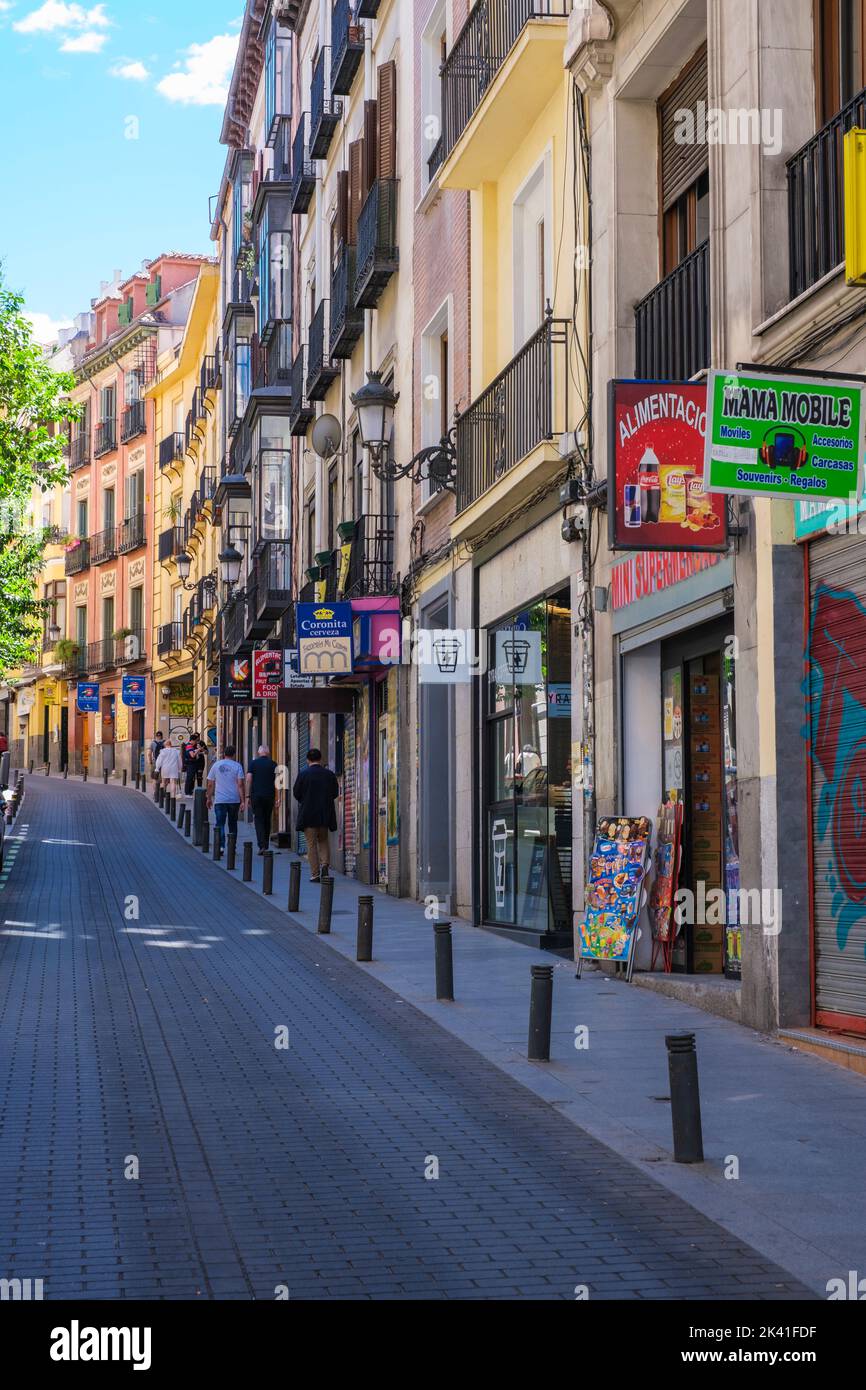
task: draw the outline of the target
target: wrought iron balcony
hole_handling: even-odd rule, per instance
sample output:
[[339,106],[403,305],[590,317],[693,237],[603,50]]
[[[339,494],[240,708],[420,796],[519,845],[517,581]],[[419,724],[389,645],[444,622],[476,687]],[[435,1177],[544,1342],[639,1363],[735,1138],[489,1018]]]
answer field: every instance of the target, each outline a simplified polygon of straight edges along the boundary
[[331,94],[336,95],[348,95],[363,58],[364,46],[364,35],[362,26],[357,23],[353,0],[336,0],[332,11],[331,34],[332,65],[331,82]]
[[229,306],[239,310],[250,305],[252,291],[253,279],[244,261],[236,265],[231,284],[231,297]]
[[203,405],[205,395],[208,391],[215,390],[221,384],[219,346],[217,341],[215,352],[207,355],[203,358],[200,370],[199,391],[199,396]]
[[74,679],[86,673],[87,646],[83,643],[62,664],[62,677],[68,679]]
[[267,541],[255,557],[255,588],[257,618],[267,619],[270,624],[287,610],[291,601],[291,544],[287,541]]
[[307,126],[310,116],[302,112],[292,145],[290,206],[293,214],[306,213],[316,186],[316,175],[315,164],[309,156],[306,141]]
[[332,362],[329,348],[330,332],[329,301],[323,299],[317,307],[310,325],[307,358],[306,392],[310,401],[323,400],[330,385],[339,373],[339,367]]
[[74,471],[89,464],[91,455],[89,430],[74,436],[71,441],[70,450],[70,471]]
[[476,0],[442,67],[443,158],[447,157],[467,126],[524,28],[531,19],[567,18],[573,0]]
[[291,118],[287,116],[277,117],[277,127],[273,145],[274,153],[272,167],[266,171],[265,180],[272,183],[291,183],[293,166],[292,155]]
[[116,419],[112,418],[97,422],[94,439],[94,457],[99,457],[117,448]]
[[91,536],[90,541],[90,559],[92,564],[99,564],[114,558],[117,553],[117,525],[112,525]]
[[228,602],[222,612],[222,647],[228,653],[234,655],[243,649],[250,649],[252,644],[248,642],[245,623],[246,611],[245,597],[243,593],[237,594]]
[[125,443],[140,434],[145,432],[146,426],[146,404],[143,399],[131,403],[123,410],[121,418],[121,442]]
[[161,625],[158,629],[157,644],[157,652],[159,656],[165,656],[175,653],[179,653],[182,649],[183,644],[182,635],[182,625],[179,620]]
[[312,580],[308,580],[300,587],[298,595],[298,602],[305,603],[311,603],[316,601],[316,581]]
[[280,320],[275,322],[273,331],[265,350],[266,362],[266,380],[268,385],[276,385],[280,383],[290,383],[292,379],[292,327],[291,322]]
[[118,527],[117,544],[118,553],[125,553],[146,544],[145,514],[141,512],[125,519]]
[[173,432],[161,440],[158,449],[158,460],[160,468],[166,468],[177,462],[182,462],[184,455],[184,435],[179,432]]
[[639,379],[662,380],[687,380],[710,365],[709,241],[705,241],[635,306],[635,374]]
[[428,179],[432,181],[441,165],[443,161],[444,151],[444,137],[440,134],[439,138],[434,146],[432,151],[427,160],[428,175]]
[[342,102],[333,98],[330,77],[331,48],[326,46],[320,50],[312,76],[311,85],[311,96],[310,127],[308,153],[311,160],[326,158],[336,128],[342,116]]
[[158,558],[160,562],[166,562],[172,559],[182,552],[184,548],[184,528],[180,525],[175,525],[161,532],[158,539]]
[[866,122],[866,89],[863,89],[787,161],[789,265],[789,295],[792,300],[816,283],[845,259],[844,231],[843,136],[854,127],[862,128]]
[[137,661],[144,660],[147,656],[146,634],[142,629],[137,629],[115,639],[115,647],[114,664],[120,666],[132,664]]
[[307,349],[302,345],[295,357],[292,368],[291,407],[289,417],[291,434],[303,436],[315,417],[315,408],[308,398],[305,380],[305,371],[307,356]]
[[97,673],[114,667],[115,661],[116,638],[106,637],[88,644],[86,656],[86,668],[88,672]]
[[201,471],[199,481],[199,495],[201,500],[202,508],[213,499],[216,490],[217,482],[216,469],[212,466],[206,466]]
[[355,287],[355,303],[358,308],[372,308],[376,306],[387,283],[399,264],[398,250],[396,244],[397,211],[397,181],[393,179],[379,179],[374,182],[358,218]]
[[[389,594],[394,591],[396,581],[393,567],[394,553],[395,518],[387,515],[367,514],[357,519],[351,545],[348,576],[344,593],[345,599]],[[336,574],[336,567],[332,565],[331,569]]]
[[90,543],[89,538],[79,538],[78,542],[67,549],[65,553],[64,566],[65,574],[70,575],[78,573],[89,567],[90,561]]
[[541,443],[564,431],[568,420],[568,321],[549,317],[480,396],[456,420],[457,475],[456,486],[458,512],[469,506]]
[[356,306],[354,296],[356,253],[354,246],[342,246],[332,278],[332,290],[330,304],[330,357],[334,359],[349,359],[363,333],[364,325],[363,311]]
[[255,565],[248,576],[245,594],[245,614],[244,618],[245,638],[251,645],[267,637],[270,632],[274,619],[265,612],[260,612],[257,582],[257,570]]

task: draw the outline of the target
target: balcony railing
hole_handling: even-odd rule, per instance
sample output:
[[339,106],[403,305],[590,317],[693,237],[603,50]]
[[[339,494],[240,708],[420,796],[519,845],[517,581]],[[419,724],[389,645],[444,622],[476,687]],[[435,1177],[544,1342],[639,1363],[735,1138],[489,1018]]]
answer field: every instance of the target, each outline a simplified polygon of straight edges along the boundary
[[94,439],[94,457],[99,457],[117,448],[116,419],[110,418],[97,423]]
[[843,261],[845,256],[844,237],[843,140],[848,130],[866,125],[866,89],[863,89],[798,151],[787,160],[789,261],[789,295],[792,300],[816,283]]
[[90,558],[92,564],[98,564],[114,558],[117,553],[117,528],[114,524],[97,533],[90,537]]
[[542,442],[565,430],[568,419],[568,321],[547,317],[544,323],[489,386],[457,419],[456,432],[457,466],[457,511],[465,509]]
[[255,587],[257,616],[272,622],[286,611],[291,601],[291,544],[287,541],[267,541],[255,559]]
[[162,532],[158,539],[158,558],[160,562],[167,562],[182,552],[184,548],[184,527],[179,525],[170,527]]
[[118,553],[125,553],[146,544],[145,513],[137,513],[121,522],[118,528],[117,543]]
[[306,387],[306,373],[307,349],[302,345],[295,357],[292,368],[291,405],[289,417],[291,433],[300,436],[304,435],[308,427],[315,417],[315,408],[309,399]]
[[180,652],[182,648],[182,625],[179,620],[161,625],[158,630],[157,643],[157,654],[163,656]]
[[[395,585],[395,575],[393,570],[395,518],[388,515],[366,514],[357,520],[351,545],[349,568],[344,598],[357,598],[391,593]],[[336,576],[336,567],[332,565],[331,570]]]
[[74,436],[71,441],[70,452],[70,471],[74,471],[88,464],[91,456],[89,431]]
[[90,561],[90,543],[88,538],[80,538],[77,544],[66,550],[64,561],[65,574],[70,575],[78,573],[89,567]]
[[330,331],[329,300],[321,300],[310,323],[307,360],[306,394],[310,401],[323,400],[330,385],[339,373],[339,367],[332,362],[329,349]]
[[274,323],[274,329],[265,350],[267,385],[275,385],[281,383],[290,383],[292,379],[292,326],[290,322],[279,320]]
[[656,380],[687,380],[710,365],[709,243],[705,241],[635,306],[635,373],[638,378]]
[[90,643],[87,646],[85,666],[88,673],[97,673],[114,667],[115,663],[116,639],[110,637],[106,637]]
[[399,264],[398,250],[396,244],[397,211],[397,181],[393,179],[378,179],[374,183],[366,199],[358,219],[355,288],[355,303],[358,308],[372,308],[376,306],[387,283]]
[[147,658],[146,635],[143,630],[137,629],[129,632],[124,636],[115,639],[115,649],[114,664],[118,666],[127,665]]
[[331,48],[326,46],[320,50],[312,76],[310,106],[310,128],[308,154],[311,160],[326,158],[333,136],[342,114],[342,101],[333,98],[330,81],[330,66]]
[[158,459],[160,468],[166,468],[177,462],[182,462],[184,455],[184,435],[180,432],[173,432],[161,440],[158,449]]
[[526,24],[533,19],[568,17],[572,0],[476,0],[442,67],[443,158],[447,157],[465,129]]
[[331,82],[331,93],[338,96],[349,94],[356,74],[360,66],[364,50],[364,35],[362,26],[357,22],[353,0],[336,0],[332,13],[331,34],[332,65]]
[[354,246],[342,246],[332,278],[332,291],[330,305],[330,355],[332,359],[349,359],[362,334],[364,325],[363,312],[354,303],[355,268],[356,258]]
[[238,264],[235,269],[231,285],[231,304],[242,307],[251,304],[252,278],[244,264]]
[[236,654],[245,640],[245,602],[242,594],[236,594],[226,605],[222,613],[221,623],[222,629],[222,642],[223,648],[227,653]]
[[271,169],[266,172],[266,182],[277,183],[292,183],[292,155],[291,118],[287,116],[281,116],[275,119],[277,127],[273,145],[273,161]]
[[441,133],[427,161],[428,175],[428,179],[432,181],[441,165],[443,161],[444,149],[444,139]]
[[204,355],[200,369],[199,396],[203,406],[206,393],[217,388],[220,384],[219,353],[219,344],[217,343],[215,353]]
[[216,490],[217,482],[216,469],[212,465],[202,468],[199,480],[199,493],[202,507],[212,500]]
[[87,669],[87,644],[83,644],[62,663],[62,677],[68,679],[73,679],[84,674]]
[[315,188],[316,180],[315,164],[308,154],[306,138],[309,115],[302,112],[292,145],[290,206],[292,213],[301,214],[307,211]]
[[125,443],[145,431],[146,427],[146,409],[144,400],[137,400],[126,406],[122,413],[121,420],[121,442]]

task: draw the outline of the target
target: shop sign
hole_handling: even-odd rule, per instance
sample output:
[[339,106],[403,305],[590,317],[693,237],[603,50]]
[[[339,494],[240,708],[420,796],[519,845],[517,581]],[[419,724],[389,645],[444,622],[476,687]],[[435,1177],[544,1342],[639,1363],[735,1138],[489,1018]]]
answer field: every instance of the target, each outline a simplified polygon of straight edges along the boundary
[[99,712],[99,684],[95,682],[77,682],[77,708],[81,713]]
[[570,719],[571,715],[571,685],[567,683],[548,683],[548,717]]
[[169,716],[187,719],[193,717],[194,707],[194,689],[192,683],[175,683],[169,689]]
[[495,631],[494,673],[492,678],[497,684],[540,685],[544,682],[542,666],[542,644],[540,631],[515,626]]
[[622,609],[631,603],[660,592],[691,577],[701,571],[719,563],[721,555],[717,553],[701,554],[658,552],[630,555],[628,559],[614,566],[611,576],[611,602],[613,610]]
[[350,674],[352,670],[352,648],[353,620],[352,605],[348,602],[330,603],[297,603],[296,608],[296,628],[298,636],[299,665],[300,673],[306,675]]
[[260,650],[253,653],[253,695],[255,699],[276,699],[282,683],[283,653],[279,650]]
[[706,387],[704,383],[649,382],[614,380],[609,383],[608,519],[610,547],[615,550],[724,551],[727,547],[726,498],[707,494],[703,481]]
[[129,739],[129,708],[122,701],[116,706],[115,735],[117,741],[123,742]]
[[220,660],[219,703],[223,706],[238,706],[251,704],[253,700],[252,687],[252,664],[249,657],[234,657],[223,655]]
[[475,633],[472,629],[437,629],[419,629],[415,635],[415,658],[418,668],[418,678],[420,684],[452,684],[467,683],[481,670],[480,657],[483,651],[483,638],[480,644]]
[[285,649],[284,655],[283,680],[283,688],[287,689],[306,688],[312,688],[315,679],[311,676],[301,675],[298,670],[298,648]]
[[134,709],[141,709],[145,708],[146,687],[144,678],[132,675],[123,674],[122,678],[121,699],[122,704]]
[[864,420],[861,383],[834,378],[775,375],[745,371],[734,373],[714,371],[709,374],[704,484],[709,492],[797,498],[834,498],[846,501],[861,496],[863,480]]

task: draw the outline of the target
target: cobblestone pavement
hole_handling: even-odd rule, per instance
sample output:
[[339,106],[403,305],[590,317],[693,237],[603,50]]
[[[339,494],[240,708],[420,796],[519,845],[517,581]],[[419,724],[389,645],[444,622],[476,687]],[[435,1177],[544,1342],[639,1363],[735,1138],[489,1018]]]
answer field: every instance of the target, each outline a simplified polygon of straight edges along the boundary
[[[585,1285],[590,1298],[809,1298],[804,1287],[600,1144],[352,963],[343,959],[181,840],[146,796],[118,788],[28,777],[15,862],[0,897],[0,1094],[0,1277],[43,1278],[46,1298],[428,1298],[572,1298]],[[436,1157],[439,1179],[426,1179]]]

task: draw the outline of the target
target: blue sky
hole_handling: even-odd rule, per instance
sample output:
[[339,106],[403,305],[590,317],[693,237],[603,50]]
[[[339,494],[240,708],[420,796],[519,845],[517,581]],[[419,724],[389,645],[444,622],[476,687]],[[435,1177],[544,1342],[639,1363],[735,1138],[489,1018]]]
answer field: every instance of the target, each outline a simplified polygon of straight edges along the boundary
[[0,0],[0,118],[4,171],[0,236],[0,258],[7,283],[24,294],[40,337],[47,337],[52,323],[66,322],[86,308],[117,267],[128,276],[146,259],[168,250],[211,254],[207,199],[218,190],[226,151],[219,143],[223,103],[244,6],[243,0],[117,0],[95,5],[64,0]]

